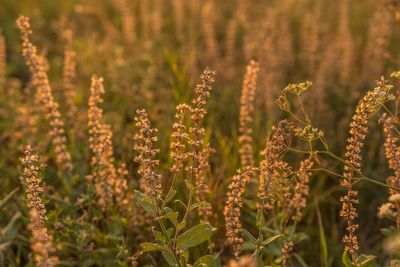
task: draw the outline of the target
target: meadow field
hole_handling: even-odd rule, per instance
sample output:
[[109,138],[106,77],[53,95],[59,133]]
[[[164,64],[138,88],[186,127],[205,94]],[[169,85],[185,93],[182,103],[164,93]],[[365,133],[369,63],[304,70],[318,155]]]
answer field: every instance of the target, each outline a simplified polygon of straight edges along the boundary
[[0,0],[0,267],[106,266],[279,267],[400,267],[400,0],[392,0],[62,0],[54,1]]

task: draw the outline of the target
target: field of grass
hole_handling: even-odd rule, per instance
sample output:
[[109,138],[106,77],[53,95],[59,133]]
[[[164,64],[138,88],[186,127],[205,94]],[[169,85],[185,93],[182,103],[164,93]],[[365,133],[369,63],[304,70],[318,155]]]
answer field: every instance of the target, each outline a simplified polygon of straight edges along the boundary
[[0,266],[186,266],[201,267],[208,266],[351,267],[400,266],[400,0],[274,0],[270,1],[252,0],[90,0],[30,1],[1,0],[0,5]]

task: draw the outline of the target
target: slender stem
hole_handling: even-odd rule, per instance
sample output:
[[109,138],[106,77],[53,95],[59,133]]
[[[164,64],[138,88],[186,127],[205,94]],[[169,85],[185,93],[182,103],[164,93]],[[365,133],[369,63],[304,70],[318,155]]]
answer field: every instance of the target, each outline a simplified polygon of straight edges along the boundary
[[307,112],[306,112],[302,101],[299,95],[296,95],[300,106],[300,108],[302,112],[305,117],[308,124],[311,124],[311,119],[310,121],[308,114],[307,116]]
[[[351,165],[346,162],[341,158],[329,151],[314,151],[314,153],[322,154],[326,154],[352,168],[360,177],[361,178],[351,178],[357,182],[363,180],[364,180],[377,185],[395,190],[400,190],[400,188],[391,186],[373,179],[366,176],[361,172],[356,169]],[[338,177],[344,178],[344,176],[334,172],[322,167],[323,168],[313,169],[309,169],[312,170],[319,170],[324,171]],[[293,151],[299,153],[309,153],[309,151],[297,150],[298,149],[288,148],[288,150]],[[292,172],[295,173],[297,172]]]
[[175,173],[173,179],[173,180],[165,198],[162,204],[161,210],[163,210],[167,204],[167,200],[169,199],[173,189],[175,186],[177,179],[178,173]]
[[295,119],[299,122],[304,125],[308,125],[308,123],[304,121],[294,114],[292,111],[288,110],[287,112]]

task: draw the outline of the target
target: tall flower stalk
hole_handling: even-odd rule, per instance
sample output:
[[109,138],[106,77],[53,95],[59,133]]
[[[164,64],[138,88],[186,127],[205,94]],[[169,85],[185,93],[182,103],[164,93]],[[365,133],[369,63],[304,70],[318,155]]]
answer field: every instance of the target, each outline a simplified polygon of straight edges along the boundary
[[37,90],[37,95],[39,102],[43,105],[46,112],[46,116],[52,129],[51,129],[50,134],[54,148],[54,151],[56,155],[56,161],[60,168],[65,171],[71,171],[73,167],[70,154],[67,148],[67,141],[64,122],[59,111],[59,105],[53,97],[52,89],[50,85],[46,71],[46,67],[42,59],[37,53],[37,48],[30,41],[29,37],[32,32],[30,27],[29,18],[22,16],[20,16],[17,21],[17,25],[22,35],[22,47],[23,45],[22,53],[29,68],[33,83]]
[[20,159],[22,166],[22,178],[25,186],[26,202],[29,209],[29,215],[30,223],[28,224],[28,228],[31,232],[30,244],[34,255],[34,260],[37,267],[52,267],[57,265],[59,261],[57,257],[51,255],[55,252],[55,248],[52,243],[52,237],[45,225],[47,220],[46,209],[41,196],[44,191],[40,175],[40,164],[38,155],[34,153],[32,146],[25,146],[24,157]]
[[359,173],[361,173],[362,165],[362,157],[361,153],[366,135],[368,131],[367,123],[370,115],[378,111],[384,102],[391,98],[389,91],[393,86],[387,84],[387,82],[382,78],[378,83],[376,88],[373,90],[368,92],[360,101],[357,106],[350,125],[349,136],[347,143],[345,157],[344,178],[339,182],[346,190],[346,194],[339,199],[342,203],[342,208],[340,212],[340,216],[343,217],[346,223],[346,229],[347,233],[343,238],[343,242],[345,246],[345,251],[351,254],[353,264],[357,264],[357,252],[359,248],[358,238],[357,237],[356,232],[359,226],[355,221],[358,216],[357,210],[355,206],[359,203],[358,196],[358,191],[355,190],[353,186]]

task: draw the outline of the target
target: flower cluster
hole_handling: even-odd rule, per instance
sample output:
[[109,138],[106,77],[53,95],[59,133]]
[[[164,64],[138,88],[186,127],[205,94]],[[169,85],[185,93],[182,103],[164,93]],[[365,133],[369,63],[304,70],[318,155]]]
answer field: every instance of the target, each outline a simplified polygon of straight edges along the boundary
[[313,167],[314,163],[311,156],[310,157],[300,162],[300,166],[299,170],[296,174],[297,181],[294,190],[294,194],[290,202],[290,206],[294,211],[294,213],[291,218],[295,221],[300,221],[302,217],[302,209],[306,207],[306,200],[309,194],[309,181],[312,174],[310,170]]
[[361,152],[368,129],[367,124],[369,116],[380,108],[382,104],[393,97],[389,93],[392,86],[387,84],[383,77],[378,83],[376,88],[373,90],[368,92],[360,101],[357,106],[350,125],[350,136],[347,140],[347,143],[345,157],[344,177],[341,181],[341,185],[346,188],[347,194],[341,197],[342,207],[340,214],[341,217],[345,218],[347,225],[346,229],[347,233],[343,239],[345,246],[345,250],[354,255],[355,255],[359,247],[357,237],[355,233],[359,226],[354,222],[358,215],[357,211],[354,205],[360,203],[357,197],[358,192],[353,189],[353,180],[357,174],[361,172],[362,162]]
[[161,175],[156,172],[156,168],[159,164],[159,160],[154,159],[160,150],[153,148],[153,143],[159,139],[155,135],[158,130],[154,128],[151,128],[151,123],[149,119],[145,110],[137,110],[137,115],[135,118],[135,126],[140,130],[134,136],[135,143],[134,148],[138,155],[136,156],[134,160],[139,163],[139,167],[138,172],[141,176],[140,185],[140,189],[148,195],[154,198],[160,197],[162,192],[161,181]]
[[34,259],[37,265],[41,267],[50,267],[55,266],[58,262],[58,258],[54,256],[50,256],[55,250],[52,244],[52,237],[49,233],[45,225],[46,220],[47,220],[45,207],[41,198],[43,191],[39,174],[40,168],[38,155],[35,154],[30,146],[25,146],[24,157],[20,159],[22,166],[22,176],[26,189],[25,188],[27,207],[30,209],[29,214],[30,222],[27,228],[31,231],[32,235],[30,239],[31,248],[34,253]]
[[92,179],[94,182],[97,196],[98,195],[100,207],[104,210],[109,209],[114,199],[114,195],[117,199],[117,204],[124,206],[125,201],[121,200],[127,195],[127,182],[124,178],[124,173],[118,176],[114,163],[115,161],[112,142],[112,135],[111,126],[103,122],[103,110],[98,106],[103,102],[101,95],[105,92],[102,78],[98,78],[93,74],[91,84],[89,102],[88,120],[89,136],[89,144],[93,155],[91,159],[92,173],[88,178]]
[[243,204],[243,195],[245,191],[246,185],[250,179],[256,175],[257,169],[248,167],[241,171],[239,170],[237,174],[233,178],[228,188],[227,198],[226,203],[224,209],[225,223],[227,240],[229,244],[232,248],[235,257],[238,257],[241,251],[240,246],[243,242],[243,238],[241,237],[239,232],[242,226],[240,219],[241,211]]
[[3,36],[0,31],[0,87],[2,87],[5,85],[6,69],[6,44],[4,36]]
[[[201,151],[199,156],[198,171],[195,176],[196,192],[195,198],[197,202],[208,202],[207,196],[209,196],[209,189],[207,180],[207,176],[210,169],[209,156],[216,151],[212,148],[208,146]],[[212,217],[213,212],[212,211],[212,205],[202,205],[198,207],[198,212],[199,216],[203,218],[202,221],[203,223],[207,223],[209,218]]]
[[271,136],[263,152],[264,159],[260,165],[259,187],[258,194],[259,202],[257,203],[258,209],[265,210],[271,210],[275,201],[279,201],[283,198],[288,187],[288,177],[291,171],[290,165],[282,159],[282,158],[288,147],[290,147],[291,140],[294,124],[286,120],[281,120],[277,126],[273,126]]
[[29,41],[29,36],[32,32],[30,28],[29,19],[23,16],[20,16],[17,21],[17,25],[22,34],[23,48],[23,55],[29,68],[32,77],[32,81],[37,89],[37,97],[44,108],[46,112],[46,115],[52,128],[50,132],[55,151],[57,164],[64,170],[70,171],[72,168],[71,156],[67,149],[67,141],[64,127],[64,123],[61,117],[61,114],[59,110],[59,105],[53,97],[52,89],[51,89],[43,60],[37,54],[37,48]]
[[398,121],[397,117],[390,116],[385,112],[380,119],[380,121],[383,125],[383,129],[385,136],[385,142],[384,144],[386,157],[388,161],[388,166],[393,172],[392,176],[388,177],[386,181],[388,185],[392,187],[388,190],[390,195],[387,203],[384,203],[379,209],[378,215],[381,218],[385,217],[394,220],[396,223],[397,227],[400,227],[400,193],[398,190],[394,190],[393,187],[400,188],[400,148],[398,144],[398,137],[396,137],[395,132]]
[[241,165],[244,167],[250,166],[250,167],[254,166],[253,145],[253,135],[252,124],[253,120],[254,104],[256,89],[256,85],[259,68],[258,62],[251,60],[248,66],[247,66],[245,75],[243,80],[242,91],[240,102],[239,132],[240,134],[239,138],[240,150],[239,150],[241,161]]
[[72,48],[72,42],[73,34],[72,30],[69,29],[64,31],[65,45],[64,55],[63,74],[63,84],[64,86],[63,91],[65,98],[66,103],[68,107],[68,117],[73,118],[77,108],[75,103],[76,95],[76,89],[74,84],[76,77],[76,52]]
[[176,119],[173,125],[173,131],[171,135],[170,154],[173,161],[173,166],[171,167],[171,171],[177,173],[181,170],[189,155],[186,150],[186,145],[189,140],[189,136],[185,124],[185,112],[190,111],[190,107],[186,104],[181,104],[176,107],[175,119]]

